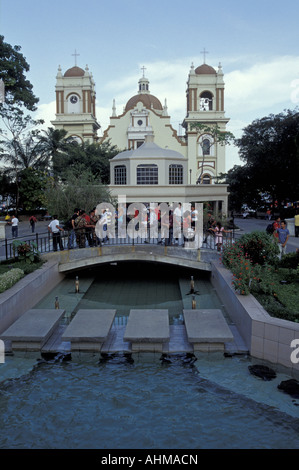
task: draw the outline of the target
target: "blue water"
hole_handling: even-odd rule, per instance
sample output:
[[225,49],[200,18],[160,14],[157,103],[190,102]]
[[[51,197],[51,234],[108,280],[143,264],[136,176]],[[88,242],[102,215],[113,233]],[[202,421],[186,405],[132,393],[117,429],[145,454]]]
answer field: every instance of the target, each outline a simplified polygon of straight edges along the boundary
[[81,354],[70,361],[54,360],[47,362],[35,359],[33,353],[8,358],[6,364],[0,365],[7,370],[20,360],[23,370],[27,361],[28,372],[20,376],[15,369],[15,378],[4,380],[0,385],[0,448],[15,449],[170,449],[265,449],[284,449],[299,448],[299,405],[299,400],[295,400],[277,389],[277,384],[283,377],[278,377],[276,381],[265,382],[249,374],[248,369],[250,359],[243,357],[224,358],[218,353],[200,355],[194,363],[184,356],[175,356],[170,363],[163,363],[158,355],[150,354],[133,355],[131,360],[123,356],[116,356],[104,361],[95,355]]
[[[169,362],[162,361],[160,355],[151,353],[137,354],[127,357],[120,355],[112,356],[105,360],[98,354],[72,354],[70,361],[59,357],[46,361],[37,353],[19,353],[5,357],[5,363],[0,365],[0,449],[255,449],[299,449],[299,401],[278,390],[277,385],[290,377],[277,372],[277,378],[268,383],[249,374],[248,366],[256,362],[247,356],[224,357],[222,353],[201,353],[192,358],[174,355]],[[36,306],[40,308],[54,307],[55,296],[59,296],[60,307],[67,311],[63,321],[67,323],[79,308],[117,308],[118,315],[125,316],[135,304],[140,308],[169,308],[171,323],[182,322],[182,308],[190,305],[190,271],[173,269],[169,271],[157,266],[148,267],[136,264],[131,272],[124,267],[111,266],[79,273],[81,294],[74,294],[74,274],[67,278]],[[195,287],[199,293],[196,298],[201,308],[220,308],[226,313],[206,276],[195,276]]]

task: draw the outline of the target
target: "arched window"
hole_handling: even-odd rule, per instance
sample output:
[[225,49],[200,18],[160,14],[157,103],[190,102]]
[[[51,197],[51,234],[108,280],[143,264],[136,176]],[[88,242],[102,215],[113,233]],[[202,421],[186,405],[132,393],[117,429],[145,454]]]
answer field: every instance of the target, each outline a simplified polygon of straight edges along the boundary
[[210,152],[211,144],[209,139],[205,138],[206,139],[203,139],[202,143],[202,147],[203,155],[210,155]]
[[118,165],[114,167],[114,184],[117,185],[125,185],[127,184],[126,171],[126,166],[124,165]]
[[152,185],[154,184],[158,184],[158,166],[154,164],[141,164],[137,166],[137,185],[143,185],[148,184]]
[[202,93],[201,93],[199,101],[200,101],[200,111],[209,111],[213,109],[213,96],[211,92],[206,91]]
[[169,165],[169,184],[183,184],[183,165],[177,164],[173,164]]

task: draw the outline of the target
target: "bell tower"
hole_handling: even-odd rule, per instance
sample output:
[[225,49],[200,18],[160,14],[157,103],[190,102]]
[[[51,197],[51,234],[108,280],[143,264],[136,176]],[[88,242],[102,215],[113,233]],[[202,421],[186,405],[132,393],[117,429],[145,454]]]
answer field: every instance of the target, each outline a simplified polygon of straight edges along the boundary
[[[230,120],[225,117],[224,102],[224,84],[222,67],[220,63],[217,71],[212,67],[205,63],[205,57],[206,51],[204,51],[204,63],[200,66],[196,68],[192,64],[189,74],[186,93],[187,103],[187,112],[183,124],[186,130],[186,134],[188,143],[188,165],[192,183],[210,184],[214,182],[214,177],[225,172],[225,146],[220,144],[215,137],[215,129],[219,132],[225,132],[227,123]],[[207,128],[211,129],[210,133],[207,129]]]
[[95,84],[92,75],[89,71],[88,66],[84,70],[76,65],[62,74],[61,67],[59,66],[56,78],[56,116],[55,120],[51,122],[56,129],[65,129],[67,132],[67,136],[71,136],[80,142],[88,141],[94,143],[97,139],[97,132],[100,126],[96,119],[96,101]]

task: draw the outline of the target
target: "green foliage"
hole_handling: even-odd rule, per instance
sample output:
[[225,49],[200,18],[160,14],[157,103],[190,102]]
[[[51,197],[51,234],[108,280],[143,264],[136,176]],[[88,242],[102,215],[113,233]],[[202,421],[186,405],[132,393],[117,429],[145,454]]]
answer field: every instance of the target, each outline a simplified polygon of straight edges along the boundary
[[34,211],[40,207],[44,207],[46,202],[45,195],[45,189],[49,178],[46,173],[39,170],[34,170],[33,168],[29,168],[23,170],[20,174],[20,178],[21,180],[19,188],[20,198],[20,204],[25,210],[30,211]]
[[297,200],[299,191],[299,182],[298,178],[299,170],[299,111],[295,110],[287,110],[282,113],[258,119],[244,129],[242,137],[236,140],[236,144],[239,149],[240,158],[246,163],[242,166],[236,166],[227,174],[227,182],[230,186],[232,207],[237,209],[240,202],[255,207],[260,194],[268,193],[273,201],[277,200],[279,208],[283,200]]
[[74,208],[77,207],[89,211],[100,203],[103,202],[111,203],[111,197],[108,188],[97,181],[90,171],[82,171],[79,175],[73,170],[68,170],[65,174],[66,179],[65,183],[52,181],[48,186],[45,194],[46,198],[48,211],[52,214],[56,214],[60,220],[68,220],[73,214]]
[[16,283],[23,277],[24,277],[24,273],[21,269],[17,268],[14,268],[0,275],[0,293],[1,293],[10,288]]
[[279,253],[279,249],[277,244],[273,237],[269,235],[265,232],[259,231],[252,231],[254,232],[243,234],[237,243],[243,251],[244,255],[254,264],[264,265],[265,264],[275,264],[277,260],[277,256]]
[[[253,294],[270,315],[292,321],[299,321],[298,289],[299,277],[298,257],[296,253],[283,257],[279,263],[277,255],[279,250],[276,243],[271,236],[263,232],[254,232],[244,235],[232,246],[224,248],[222,259],[223,265],[233,273],[232,285],[237,292],[243,295]],[[288,267],[295,265],[297,262],[296,269]]]
[[13,243],[13,248],[14,252],[20,261],[24,261],[29,264],[31,264],[40,261],[40,254],[37,248],[37,246],[35,242],[31,242],[30,245],[26,242],[23,242],[19,240],[14,240]]
[[277,300],[274,296],[271,296],[263,294],[254,294],[256,298],[259,302],[270,315],[277,318],[284,319],[289,321],[293,321],[297,323],[299,322],[299,312],[295,312],[290,310],[279,302]]
[[32,90],[33,88],[32,84],[26,79],[25,74],[30,68],[26,60],[20,51],[21,47],[17,45],[12,46],[4,41],[4,36],[0,36],[0,55],[1,59],[0,64],[0,76],[3,80],[5,85],[5,101],[10,105],[24,106],[31,111],[35,111],[39,99],[35,97]]
[[232,272],[233,276],[232,284],[235,290],[239,292],[242,295],[248,295],[251,291],[255,283],[259,281],[260,277],[260,265],[256,264],[254,265],[248,257],[246,257],[243,251],[243,247],[235,243],[230,247],[226,247],[223,252],[222,259],[224,266],[228,268]]
[[299,252],[295,252],[291,253],[287,253],[286,255],[284,255],[280,262],[280,267],[283,268],[296,269],[299,265]]
[[60,179],[63,181],[67,180],[66,168],[72,170],[72,174],[79,176],[82,172],[90,172],[94,176],[98,183],[109,184],[110,176],[110,159],[118,153],[116,146],[111,146],[109,141],[101,144],[85,142],[81,144],[74,142],[67,146],[67,149],[63,152],[53,156],[53,163],[54,179]]

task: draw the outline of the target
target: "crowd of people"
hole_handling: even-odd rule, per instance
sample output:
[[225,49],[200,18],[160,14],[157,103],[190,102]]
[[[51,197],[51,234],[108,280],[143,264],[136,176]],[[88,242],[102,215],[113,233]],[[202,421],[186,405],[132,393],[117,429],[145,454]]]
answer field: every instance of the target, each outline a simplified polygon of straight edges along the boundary
[[[190,210],[183,212],[181,204],[178,204],[174,210],[163,210],[160,212],[159,208],[151,209],[144,206],[141,210],[137,205],[134,211],[129,214],[121,206],[115,213],[108,207],[103,209],[99,215],[95,207],[88,214],[86,211],[75,208],[72,216],[66,224],[61,225],[55,214],[47,229],[53,234],[53,250],[57,252],[58,246],[63,249],[61,238],[61,233],[63,230],[68,232],[68,249],[72,249],[76,246],[81,248],[98,246],[106,242],[111,238],[115,238],[116,234],[120,238],[126,238],[127,234],[132,235],[134,231],[138,231],[139,237],[144,239],[144,243],[149,243],[150,238],[157,238],[159,244],[170,245],[178,245],[182,236],[182,246],[187,241],[192,240],[195,229],[195,225],[198,218],[198,212],[193,205]],[[159,229],[161,235],[159,238]]]
[[[178,245],[182,236],[181,246],[188,241],[194,241],[195,225],[198,219],[198,212],[194,206],[189,210],[183,212],[180,202],[173,210],[162,210],[158,206],[153,210],[142,205],[142,212],[138,206],[129,214],[121,206],[118,211],[113,212],[109,207],[104,208],[99,215],[95,207],[89,212],[75,208],[72,216],[66,224],[61,224],[55,214],[48,226],[48,231],[52,234],[54,251],[64,249],[61,233],[67,231],[68,239],[67,249],[72,249],[76,247],[81,248],[98,246],[117,236],[125,239],[128,233],[131,237],[134,230],[138,232],[139,237],[144,239],[144,243],[149,243],[150,238],[157,238],[159,244],[170,245]],[[210,236],[218,251],[222,250],[224,234],[232,232],[231,230],[226,230],[219,221],[217,222],[212,212],[208,212],[204,227],[204,235],[202,243],[207,243]],[[274,222],[267,227],[279,246],[280,258],[286,253],[286,248],[290,234],[285,220],[277,217]],[[12,238],[18,238],[18,230],[19,220],[14,213],[8,222],[12,228]],[[295,216],[295,236],[299,237],[299,212]],[[29,218],[31,230],[34,234],[37,219],[34,215]],[[160,229],[160,238],[158,232]]]

